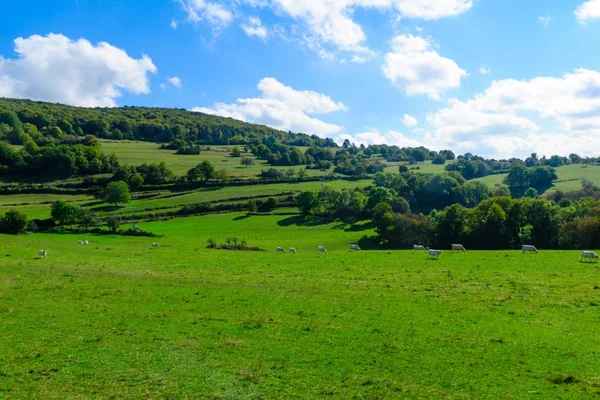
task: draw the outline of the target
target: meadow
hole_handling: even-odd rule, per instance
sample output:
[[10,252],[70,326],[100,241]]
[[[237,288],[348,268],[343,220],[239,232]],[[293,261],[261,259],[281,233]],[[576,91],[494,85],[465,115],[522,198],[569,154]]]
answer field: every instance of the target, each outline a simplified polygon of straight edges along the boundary
[[[546,191],[548,193],[560,190],[567,192],[582,189],[582,180],[586,179],[600,186],[600,166],[596,165],[574,164],[569,165],[556,168],[558,179],[551,188]],[[497,175],[491,175],[477,179],[492,188],[503,184],[503,181],[507,174],[499,174]]]
[[[2,237],[0,276],[0,398],[206,398],[210,399],[371,398],[545,398],[580,399],[600,395],[599,361],[600,343],[600,278],[597,264],[579,263],[577,251],[547,251],[525,255],[517,251],[444,252],[438,261],[427,260],[426,251],[348,251],[349,244],[373,232],[368,225],[341,223],[294,215],[248,216],[236,213],[146,223],[144,229],[164,235],[158,239],[87,235],[34,234]],[[268,251],[243,252],[206,249],[209,237],[220,243],[233,236]],[[298,254],[276,254],[276,246],[297,247]],[[36,257],[41,248],[49,250],[46,260]],[[326,245],[329,254],[317,254],[317,245]],[[89,246],[77,246],[78,238],[91,241]],[[153,241],[160,242],[161,248],[151,249]]]
[[[254,160],[255,164],[247,167],[240,164],[240,158],[231,157],[231,149],[236,146],[209,146],[211,150],[202,150],[199,155],[177,155],[174,150],[159,149],[160,144],[148,142],[118,141],[102,141],[102,150],[108,154],[115,154],[123,164],[138,166],[145,162],[158,163],[164,161],[171,170],[177,175],[185,175],[189,170],[205,160],[210,161],[217,170],[225,169],[232,177],[245,178],[256,178],[264,170],[272,168],[265,160],[258,160],[250,153],[242,153],[242,157],[250,157]],[[308,176],[323,176],[324,172],[317,170],[306,170]],[[304,166],[287,167],[275,166],[277,170],[285,171],[291,168],[296,171]],[[304,151],[306,148],[298,147]],[[243,145],[238,147],[243,150]]]

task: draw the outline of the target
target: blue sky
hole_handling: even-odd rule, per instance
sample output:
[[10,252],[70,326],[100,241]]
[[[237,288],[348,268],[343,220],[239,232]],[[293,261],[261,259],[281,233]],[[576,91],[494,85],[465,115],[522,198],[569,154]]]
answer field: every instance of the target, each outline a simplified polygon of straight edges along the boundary
[[600,143],[600,57],[596,43],[600,33],[600,0],[193,0],[44,0],[3,4],[4,18],[0,30],[0,96],[28,98],[85,106],[111,106],[134,105],[175,107],[223,115],[280,128],[362,143],[381,143],[451,149],[458,153],[471,152],[491,157],[523,156],[533,152],[565,155],[571,152],[596,156]]

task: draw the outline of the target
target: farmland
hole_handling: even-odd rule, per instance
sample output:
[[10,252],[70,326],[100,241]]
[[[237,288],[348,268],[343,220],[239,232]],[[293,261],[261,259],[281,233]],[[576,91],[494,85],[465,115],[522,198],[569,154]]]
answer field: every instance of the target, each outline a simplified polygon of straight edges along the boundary
[[[243,157],[250,157],[254,159],[255,164],[247,167],[240,165],[240,158],[231,157],[231,149],[235,146],[209,146],[211,150],[204,150],[198,155],[178,155],[172,150],[159,149],[160,145],[156,143],[121,141],[117,142],[105,141],[102,144],[102,150],[109,154],[115,154],[123,163],[136,166],[146,162],[156,163],[164,161],[173,172],[178,175],[185,175],[189,169],[206,160],[211,162],[217,170],[224,169],[233,177],[246,178],[256,178],[261,171],[272,167],[264,160],[256,160],[252,154],[241,153]],[[306,170],[308,176],[322,176],[323,172],[316,170]],[[292,168],[296,170],[302,167],[273,167],[283,171]]]
[[[368,226],[333,223],[313,217],[224,214],[145,224],[145,229],[165,236],[157,239],[85,235],[32,234],[4,237],[0,270],[0,337],[0,397],[13,398],[167,398],[461,398],[589,398],[599,392],[598,372],[600,279],[596,264],[579,264],[577,252],[549,251],[527,256],[515,251],[444,253],[439,261],[426,261],[426,253],[409,251],[378,251],[348,252],[348,244],[372,232]],[[249,245],[263,247],[268,252],[236,252],[205,249],[209,237],[221,242],[231,236],[248,239]],[[298,254],[275,254],[275,246],[296,246]],[[40,248],[48,249],[48,259],[36,259]],[[90,246],[77,246],[76,239],[90,239]],[[329,254],[317,254],[317,245],[326,245]],[[161,242],[160,249],[151,249],[152,240]]]
[[[561,190],[566,192],[571,191],[578,190],[582,188],[581,180],[586,179],[600,186],[600,166],[595,165],[572,164],[556,168],[558,179],[548,191],[551,192]],[[500,174],[496,175],[491,175],[478,179],[480,181],[491,187],[494,187],[502,184],[506,174]]]

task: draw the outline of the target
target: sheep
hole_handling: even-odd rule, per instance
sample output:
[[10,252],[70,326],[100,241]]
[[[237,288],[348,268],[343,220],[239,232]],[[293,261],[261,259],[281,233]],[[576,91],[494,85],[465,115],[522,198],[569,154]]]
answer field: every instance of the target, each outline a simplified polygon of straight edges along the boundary
[[160,247],[161,246],[157,243],[153,243],[152,245],[153,249],[154,247],[155,249]]
[[359,251],[361,250],[359,246],[356,244],[351,244],[350,246],[350,250],[353,251]]
[[45,250],[40,250],[39,252],[39,256],[42,258],[46,258],[47,254],[47,251]]
[[294,248],[289,248],[289,253],[295,253],[293,254],[297,253],[296,249]]
[[318,251],[321,253],[327,253],[327,252],[324,246],[318,246]]
[[276,253],[285,253],[285,249],[282,247],[277,247],[276,251],[278,252]]

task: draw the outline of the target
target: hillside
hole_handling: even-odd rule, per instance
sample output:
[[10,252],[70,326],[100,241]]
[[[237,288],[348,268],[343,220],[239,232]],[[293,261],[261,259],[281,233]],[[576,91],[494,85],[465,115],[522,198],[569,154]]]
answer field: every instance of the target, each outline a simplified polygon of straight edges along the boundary
[[[548,193],[558,191],[568,192],[582,189],[582,181],[587,180],[600,187],[600,166],[596,165],[580,164],[572,164],[555,168],[558,178],[550,188],[545,192]],[[508,174],[498,174],[496,175],[490,175],[475,180],[482,182],[491,188],[501,185]]]
[[232,119],[179,109],[135,107],[103,108],[84,108],[27,100],[0,98],[0,113],[12,110],[23,124],[33,124],[39,131],[46,127],[58,126],[63,133],[82,136],[86,134],[92,134],[99,138],[119,140],[123,139],[149,141],[167,143],[175,139],[209,145],[226,144],[244,144],[254,141],[260,141],[267,137],[273,137],[289,145],[303,146],[334,147],[335,143],[330,139],[322,139],[314,135],[298,134],[277,130],[261,125],[252,124]]

